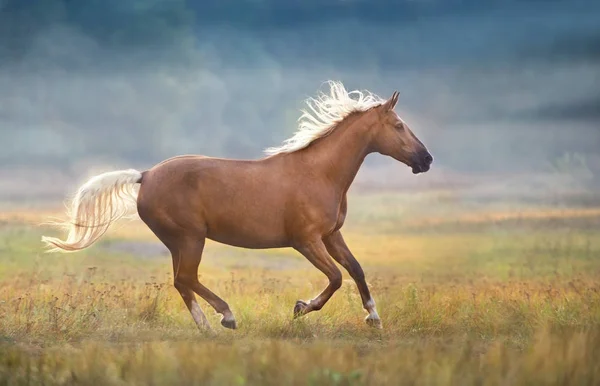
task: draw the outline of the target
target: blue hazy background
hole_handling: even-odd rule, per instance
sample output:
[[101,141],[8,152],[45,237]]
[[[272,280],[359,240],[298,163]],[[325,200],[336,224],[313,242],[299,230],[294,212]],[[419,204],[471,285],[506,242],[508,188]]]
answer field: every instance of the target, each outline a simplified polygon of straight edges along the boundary
[[[461,173],[543,172],[571,154],[595,174],[600,174],[600,1],[428,0],[287,0],[144,0],[0,0],[0,161],[5,168],[43,167],[61,169],[98,163],[146,168],[168,157],[186,153],[245,158],[261,157],[263,148],[278,144],[293,133],[304,99],[315,94],[327,79],[342,80],[348,89],[368,89],[384,97],[400,90],[399,112],[434,154],[437,169]],[[401,167],[382,157],[369,157],[369,163]]]

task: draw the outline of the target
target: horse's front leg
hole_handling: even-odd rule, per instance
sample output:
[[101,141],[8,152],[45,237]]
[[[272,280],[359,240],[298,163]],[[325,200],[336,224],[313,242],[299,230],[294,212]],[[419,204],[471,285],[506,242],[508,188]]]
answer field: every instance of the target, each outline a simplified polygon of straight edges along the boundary
[[382,328],[382,324],[376,309],[375,303],[370,294],[362,268],[347,246],[340,231],[337,231],[324,239],[324,243],[330,255],[347,270],[356,283],[362,300],[363,305],[369,314],[365,319],[366,323],[373,327]]
[[329,282],[326,288],[316,297],[308,302],[298,300],[294,308],[294,318],[298,317],[313,311],[320,310],[331,297],[342,285],[342,274],[329,255],[325,246],[322,240],[319,239],[314,241],[303,243],[294,248],[308,259],[311,263],[328,277]]

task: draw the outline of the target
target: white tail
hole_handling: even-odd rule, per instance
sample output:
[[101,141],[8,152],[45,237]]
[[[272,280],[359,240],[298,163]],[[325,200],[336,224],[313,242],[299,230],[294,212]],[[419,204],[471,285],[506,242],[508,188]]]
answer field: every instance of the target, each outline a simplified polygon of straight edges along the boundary
[[80,187],[72,201],[69,213],[69,220],[61,222],[56,222],[52,224],[68,229],[68,235],[65,241],[56,238],[43,236],[42,241],[49,248],[48,252],[68,252],[80,250],[88,247],[104,235],[112,223],[130,214],[132,209],[136,207],[137,195],[135,184],[141,181],[142,173],[136,170],[131,169],[104,173],[94,177]]

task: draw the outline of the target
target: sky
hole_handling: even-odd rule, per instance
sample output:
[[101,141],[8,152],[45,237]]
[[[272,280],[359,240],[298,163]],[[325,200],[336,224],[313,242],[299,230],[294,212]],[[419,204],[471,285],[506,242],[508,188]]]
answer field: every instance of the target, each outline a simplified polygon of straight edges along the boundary
[[427,0],[370,1],[364,0],[244,0],[199,1],[171,0],[0,0],[0,142],[0,161],[5,165],[60,167],[76,164],[100,162],[118,166],[134,165],[147,168],[168,157],[189,153],[238,158],[261,158],[263,149],[280,143],[294,132],[305,98],[314,96],[328,78],[342,81],[348,89],[365,89],[387,98],[397,89],[401,94],[397,111],[432,152],[439,167],[464,172],[540,171],[566,153],[581,153],[600,173],[600,1]]

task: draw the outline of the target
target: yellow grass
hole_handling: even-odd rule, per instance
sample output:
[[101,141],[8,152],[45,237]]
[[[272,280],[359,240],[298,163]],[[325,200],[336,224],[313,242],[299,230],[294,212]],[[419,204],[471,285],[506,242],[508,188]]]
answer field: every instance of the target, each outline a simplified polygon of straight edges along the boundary
[[431,217],[408,222],[409,225],[422,226],[430,226],[453,222],[476,224],[514,220],[549,220],[571,218],[571,219],[584,218],[595,218],[600,217],[600,208],[564,208],[559,209],[553,208],[542,208],[538,209],[524,209],[509,211],[485,211],[478,213],[471,213],[454,216],[453,218],[443,217],[441,218]]
[[[201,304],[218,335],[214,336],[199,333],[172,283],[171,258],[159,248],[148,249],[156,239],[140,222],[124,223],[99,244],[81,254],[43,255],[38,237],[49,230],[33,227],[49,213],[12,212],[2,214],[0,230],[0,384],[67,384],[350,385],[463,385],[600,384],[600,230],[571,223],[572,218],[599,219],[600,209],[534,209],[517,212],[478,211],[445,218],[432,216],[418,221],[422,231],[413,231],[417,219],[404,217],[410,205],[397,201],[390,204],[399,211],[373,216],[368,204],[357,208],[346,232],[346,240],[362,264],[385,327],[380,331],[367,328],[356,286],[345,272],[344,285],[322,310],[293,321],[291,316],[295,300],[312,298],[327,284],[324,276],[292,250],[247,251],[209,242],[200,268],[200,280],[229,303],[238,321],[238,331],[221,329],[218,317],[203,300]],[[502,219],[522,218],[517,226]],[[460,228],[473,222],[481,226]],[[444,227],[448,221],[458,227]]]

